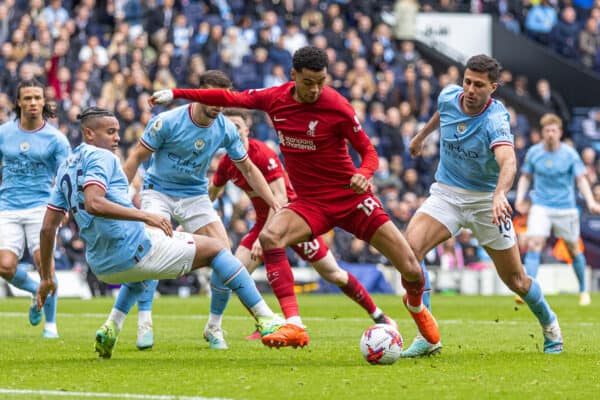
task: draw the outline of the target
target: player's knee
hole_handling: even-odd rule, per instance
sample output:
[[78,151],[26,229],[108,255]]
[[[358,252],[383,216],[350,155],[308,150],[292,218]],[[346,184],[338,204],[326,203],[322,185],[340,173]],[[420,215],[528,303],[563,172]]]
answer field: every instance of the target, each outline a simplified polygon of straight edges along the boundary
[[322,272],[322,276],[325,280],[338,286],[343,286],[347,284],[348,278],[347,280],[347,275],[344,270],[339,269],[341,270],[327,270]]
[[259,235],[260,242],[263,249],[268,249],[282,247],[281,242],[281,235],[268,228],[264,228]]
[[544,245],[544,243],[543,239],[539,238],[530,238],[528,242],[528,250],[530,251],[537,252],[541,252]]
[[16,272],[16,266],[12,261],[12,260],[5,258],[0,258],[0,275],[3,279],[8,280],[6,281],[11,280]]

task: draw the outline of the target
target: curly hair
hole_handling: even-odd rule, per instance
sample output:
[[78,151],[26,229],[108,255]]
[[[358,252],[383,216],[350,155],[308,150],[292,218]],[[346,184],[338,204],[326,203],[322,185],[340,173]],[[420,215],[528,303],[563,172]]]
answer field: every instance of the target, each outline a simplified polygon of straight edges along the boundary
[[305,68],[314,71],[320,71],[328,66],[329,60],[325,51],[314,46],[305,46],[296,51],[293,56],[293,69],[300,72]]

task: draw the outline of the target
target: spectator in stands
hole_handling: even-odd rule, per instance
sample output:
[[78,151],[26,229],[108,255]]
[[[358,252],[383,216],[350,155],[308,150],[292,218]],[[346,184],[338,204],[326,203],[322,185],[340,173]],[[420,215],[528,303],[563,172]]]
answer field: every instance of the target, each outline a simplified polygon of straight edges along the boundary
[[577,15],[575,10],[572,6],[567,6],[562,10],[560,19],[554,27],[551,33],[550,42],[551,47],[562,56],[566,58],[575,60],[578,56],[577,50],[578,50],[577,42],[580,29],[580,25],[577,21]]
[[556,91],[552,90],[549,81],[546,79],[539,79],[536,84],[536,93],[534,97],[535,99],[561,117],[562,120],[566,122],[570,121],[570,113],[566,103],[562,96]]
[[595,67],[596,56],[600,48],[600,38],[599,27],[600,21],[589,17],[586,21],[583,29],[579,33],[578,47],[581,57],[581,61],[586,67],[591,68]]
[[582,130],[585,136],[593,140],[600,140],[600,108],[595,108],[589,111],[589,117],[582,121]]
[[527,14],[525,22],[525,29],[527,34],[533,39],[545,45],[548,45],[550,41],[550,34],[557,22],[558,17],[556,9],[551,5],[549,0],[541,0],[539,4],[533,6]]

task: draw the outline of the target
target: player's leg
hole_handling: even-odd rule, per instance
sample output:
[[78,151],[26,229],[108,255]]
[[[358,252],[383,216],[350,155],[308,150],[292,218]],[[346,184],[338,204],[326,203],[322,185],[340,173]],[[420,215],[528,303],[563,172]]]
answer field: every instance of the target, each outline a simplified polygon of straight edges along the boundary
[[[278,211],[269,221],[260,233],[259,237],[263,250],[263,259],[267,272],[267,277],[272,288],[286,317],[286,324],[279,330],[270,335],[262,337],[263,344],[273,347],[288,346],[303,346],[309,343],[309,337],[301,320],[296,296],[294,292],[294,280],[292,270],[286,255],[285,248],[288,244],[304,241],[311,237],[313,231],[306,220],[295,211],[289,208],[285,208]],[[317,215],[319,212],[313,212],[313,217],[325,221],[326,217]],[[303,205],[298,202],[289,206],[296,206],[301,209]]]
[[29,312],[29,320],[32,325],[39,325],[43,316],[43,312],[37,310],[37,306],[35,303],[35,295],[39,283],[29,277],[26,270],[18,267],[18,261],[23,254],[26,240],[25,231],[20,216],[12,211],[2,211],[0,214],[0,276],[12,285],[22,290],[32,293],[33,297]]
[[[241,261],[243,265],[245,265],[249,273],[252,274],[261,263],[262,265],[262,258],[252,258],[251,249],[244,243],[244,239],[249,236],[247,234],[242,240],[235,253],[235,257]],[[256,340],[261,339],[260,333],[258,329],[255,329],[250,335],[246,336],[246,340]],[[257,231],[256,237],[258,237],[258,233]]]
[[338,286],[344,294],[361,306],[369,315],[375,323],[383,323],[388,324],[398,329],[397,323],[383,312],[375,303],[367,290],[354,275],[341,268],[332,253],[324,242],[322,238],[319,237],[309,242],[303,242],[293,246],[294,251],[303,259],[311,264],[323,279]]
[[440,343],[439,330],[435,320],[427,308],[423,305],[422,301],[425,285],[425,278],[422,271],[421,266],[408,243],[404,238],[396,227],[391,221],[387,221],[377,229],[371,238],[370,243],[382,253],[395,267],[402,275],[402,284],[406,291],[403,301],[410,314],[416,323],[420,333],[429,343],[436,344]]
[[[231,290],[221,281],[217,272],[213,268],[210,281],[211,293],[209,318],[203,330],[203,336],[208,343],[210,348],[220,350],[228,348],[224,337],[224,332],[222,328],[222,318],[231,296]],[[195,230],[194,234],[207,236],[220,240],[229,250],[229,239],[223,224],[214,213],[211,205],[210,215],[214,214],[212,221],[203,225]],[[202,223],[206,221],[204,217]]]
[[[24,216],[24,231],[29,252],[33,255],[34,263],[38,271],[41,264],[40,241],[40,234],[42,222],[47,208],[43,206],[27,210],[27,216]],[[58,296],[58,282],[55,274],[53,274],[53,280],[57,288],[56,292],[52,295],[48,296],[43,308],[45,319],[42,337],[50,339],[55,339],[59,337],[57,329],[56,319]]]
[[[451,237],[451,232],[459,229],[459,223],[456,217],[456,212],[451,205],[435,197],[429,197],[420,210],[410,219],[406,233],[406,237],[409,244],[421,266],[425,280],[425,284],[422,303],[431,311],[430,293],[431,289],[428,272],[424,265],[423,261],[426,253],[439,244],[447,240]],[[441,345],[428,342],[419,332],[412,343],[406,350],[402,352],[402,357],[420,357],[437,353],[441,351]]]
[[489,247],[489,245],[484,247],[492,259],[500,277],[507,286],[524,300],[538,320],[543,329],[544,341],[544,353],[556,354],[561,353],[563,348],[563,341],[557,317],[543,296],[541,288],[537,281],[526,275],[520,261],[520,256],[518,248],[515,243],[511,248],[498,250]]
[[591,303],[591,299],[586,287],[585,272],[587,261],[584,255],[580,250],[579,246],[580,238],[580,227],[579,214],[577,210],[573,210],[567,214],[558,216],[553,219],[553,228],[556,236],[562,238],[565,242],[568,251],[572,260],[572,266],[579,283],[579,305],[586,306]]
[[147,281],[144,281],[145,287],[143,291],[138,298],[138,324],[136,347],[140,350],[144,350],[152,348],[154,339],[153,334],[152,307],[155,290],[159,282],[158,280],[151,280]]
[[530,209],[527,225],[527,251],[523,261],[527,274],[535,279],[537,276],[541,259],[541,253],[550,234],[552,226],[552,222],[547,209],[539,206],[533,205]]
[[111,356],[119,334],[122,329],[124,322],[129,312],[138,300],[138,299],[147,287],[156,288],[155,282],[159,282],[154,280],[147,280],[136,282],[129,282],[122,284],[112,309],[103,325],[96,331],[95,338],[95,349],[101,358],[110,358]]

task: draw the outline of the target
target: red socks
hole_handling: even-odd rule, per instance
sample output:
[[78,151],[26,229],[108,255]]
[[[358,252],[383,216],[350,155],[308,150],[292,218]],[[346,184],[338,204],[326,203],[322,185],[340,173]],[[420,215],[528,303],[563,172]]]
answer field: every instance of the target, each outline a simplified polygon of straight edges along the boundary
[[294,291],[294,280],[290,264],[285,253],[285,249],[281,248],[275,248],[273,249],[267,249],[263,251],[263,259],[267,272],[267,278],[278,300],[283,313],[286,319],[295,316],[299,316],[299,312],[297,300]]
[[422,303],[422,296],[424,292],[425,280],[421,269],[421,280],[417,281],[409,282],[402,278],[401,282],[406,291],[408,304],[413,307],[419,307]]
[[370,314],[376,311],[376,306],[366,288],[357,280],[355,276],[348,272],[348,283],[340,288],[346,295],[352,299],[362,307]]

